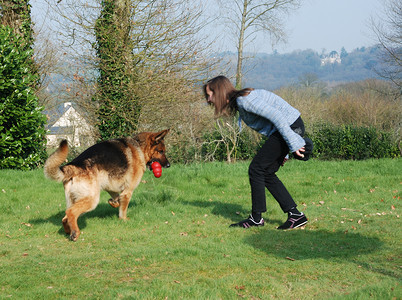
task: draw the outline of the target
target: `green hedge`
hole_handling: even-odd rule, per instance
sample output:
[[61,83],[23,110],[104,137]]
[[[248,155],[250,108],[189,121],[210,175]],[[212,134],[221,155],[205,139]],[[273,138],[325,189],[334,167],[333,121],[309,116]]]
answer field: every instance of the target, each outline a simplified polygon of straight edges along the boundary
[[14,34],[12,30],[8,27],[0,25],[0,168],[33,169],[42,163],[46,155],[45,148],[46,143],[44,126],[46,118],[42,113],[38,105],[38,100],[33,87],[39,78],[31,72],[32,61],[33,49],[22,49],[20,45],[24,45],[23,39],[18,35]]
[[[355,160],[359,160],[371,158],[395,158],[401,155],[396,139],[391,132],[381,131],[375,128],[360,127],[349,125],[338,126],[327,123],[320,123],[313,126],[314,131],[306,135],[313,139],[314,145],[313,158],[329,160],[334,159]],[[193,145],[190,150],[185,146],[180,147],[180,151],[174,147],[169,150],[169,156],[175,162],[189,162],[197,157],[202,160],[206,159],[222,161],[227,160],[225,144],[216,142],[222,139],[220,134],[217,130],[206,132],[203,136],[201,150],[197,150]],[[239,143],[232,157],[238,160],[243,160],[252,158],[265,141],[265,138],[257,138],[248,131],[244,130],[240,135]],[[214,156],[209,155],[214,152]],[[198,151],[199,155],[195,155]]]
[[371,158],[391,158],[400,157],[401,154],[398,147],[398,143],[390,132],[381,131],[373,127],[359,127],[351,125],[336,126],[328,123],[314,125],[313,133],[309,137],[313,140],[314,146],[313,157],[324,159],[347,159],[359,160]]

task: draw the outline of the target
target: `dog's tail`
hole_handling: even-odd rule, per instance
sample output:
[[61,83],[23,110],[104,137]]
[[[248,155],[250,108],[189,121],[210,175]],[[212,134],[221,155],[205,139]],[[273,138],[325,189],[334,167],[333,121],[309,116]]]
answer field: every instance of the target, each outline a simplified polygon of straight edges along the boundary
[[46,160],[44,167],[44,173],[47,178],[52,179],[59,182],[63,181],[65,175],[60,167],[61,164],[66,161],[68,153],[68,145],[67,140],[63,140],[60,144],[58,149]]

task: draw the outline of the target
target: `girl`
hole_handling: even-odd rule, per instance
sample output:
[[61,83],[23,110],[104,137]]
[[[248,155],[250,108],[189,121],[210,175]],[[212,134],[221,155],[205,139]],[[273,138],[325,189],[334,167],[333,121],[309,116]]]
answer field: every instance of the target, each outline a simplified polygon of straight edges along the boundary
[[265,90],[248,88],[236,90],[228,78],[221,75],[208,81],[203,87],[205,97],[209,105],[215,106],[215,116],[228,115],[234,115],[238,110],[240,119],[244,121],[248,126],[269,138],[253,159],[249,167],[249,179],[251,187],[252,205],[252,212],[248,218],[229,226],[248,228],[252,226],[264,226],[262,214],[266,209],[265,187],[269,190],[284,212],[288,214],[288,220],[277,229],[290,229],[299,227],[307,223],[307,217],[297,209],[297,206],[289,193],[283,184],[275,174],[281,165],[286,161],[289,149],[297,159],[307,160],[312,150],[312,142],[308,139],[308,146],[303,138],[304,132],[304,124],[300,116],[300,112],[274,93]]

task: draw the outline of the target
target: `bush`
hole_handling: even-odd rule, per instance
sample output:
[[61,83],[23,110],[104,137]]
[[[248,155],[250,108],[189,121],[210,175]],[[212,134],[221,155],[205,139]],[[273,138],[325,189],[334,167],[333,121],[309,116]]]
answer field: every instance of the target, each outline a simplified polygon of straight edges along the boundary
[[[314,129],[311,134],[305,134],[314,141],[314,146],[313,157],[328,160],[332,159],[361,160],[371,158],[391,158],[400,157],[400,152],[396,140],[391,132],[387,131],[382,131],[373,127],[362,127],[350,125],[336,125],[329,123],[319,123],[313,126]],[[256,134],[249,129],[242,131],[239,137],[238,144],[232,156],[233,160],[243,160],[253,158],[256,153],[261,147],[266,140],[266,138]],[[201,149],[201,157],[205,160],[212,160],[223,161],[227,160],[227,150],[220,132],[217,130],[213,131],[209,131],[203,135],[203,143]],[[231,143],[228,148],[232,147]]]
[[360,160],[370,158],[389,158],[400,157],[400,152],[397,145],[390,132],[381,131],[373,127],[360,127],[349,125],[344,125],[338,126],[328,123],[317,124],[313,132],[310,136],[314,143],[314,147],[313,156],[317,158],[328,159],[351,159]]
[[46,156],[45,147],[46,142],[44,125],[46,119],[38,105],[38,100],[32,87],[37,81],[38,77],[30,72],[32,64],[31,61],[33,53],[32,49],[20,49],[24,43],[21,37],[13,33],[9,27],[0,25],[0,126],[0,168],[32,169],[38,166],[43,161]]
[[[227,150],[226,145],[222,142],[223,138],[221,134],[218,130],[208,132],[203,135],[203,140],[204,142],[201,149],[201,154],[203,158],[208,160],[227,161]],[[244,128],[241,132],[238,138],[238,142],[237,146],[232,154],[232,158],[235,160],[243,160],[252,158],[260,147],[260,143],[261,139],[260,135],[257,135],[248,128]],[[228,141],[230,149],[233,145],[232,142]]]

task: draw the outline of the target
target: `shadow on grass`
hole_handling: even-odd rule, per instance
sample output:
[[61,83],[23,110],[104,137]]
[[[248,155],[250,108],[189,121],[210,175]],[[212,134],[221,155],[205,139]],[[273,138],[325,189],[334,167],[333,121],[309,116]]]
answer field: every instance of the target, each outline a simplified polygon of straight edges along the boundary
[[[238,222],[247,218],[250,213],[250,210],[246,210],[243,206],[236,204],[226,203],[214,201],[208,202],[210,201],[182,201],[182,203],[186,205],[190,205],[202,208],[212,208],[211,213],[217,216],[221,216],[228,219],[233,223]],[[268,219],[264,219],[266,223],[277,224],[282,224],[283,220]]]
[[249,236],[245,240],[246,243],[270,255],[274,255],[279,257],[297,260],[314,259],[320,258],[325,259],[333,259],[335,258],[346,259],[374,252],[381,248],[383,244],[378,238],[372,237],[368,237],[358,233],[350,232],[336,231],[332,232],[323,230],[303,230],[297,229],[292,231],[264,230]]
[[[112,207],[106,203],[100,203],[93,211],[86,213],[82,215],[78,218],[78,225],[81,231],[87,226],[87,220],[94,218],[106,218],[113,217],[118,218],[118,209]],[[38,218],[28,221],[32,224],[38,224],[51,223],[60,226],[60,230],[57,232],[61,235],[65,235],[65,233],[62,224],[62,219],[65,215],[65,211],[61,211],[47,218]],[[132,206],[130,202],[129,207]]]

